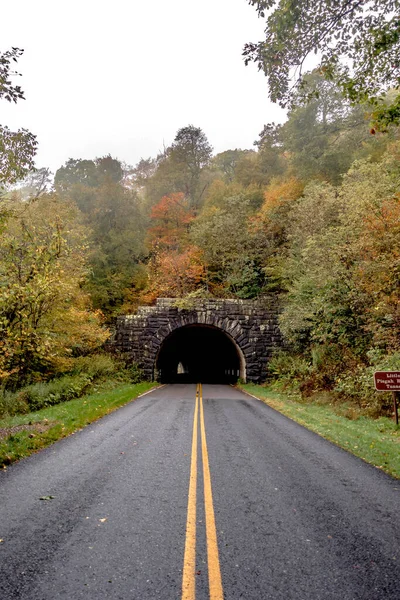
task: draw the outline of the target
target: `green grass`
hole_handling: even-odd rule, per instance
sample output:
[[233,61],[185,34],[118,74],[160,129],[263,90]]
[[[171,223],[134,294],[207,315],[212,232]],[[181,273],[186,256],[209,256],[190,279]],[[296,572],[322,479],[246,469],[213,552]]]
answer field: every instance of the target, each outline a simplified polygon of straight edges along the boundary
[[375,419],[361,415],[351,419],[337,413],[332,405],[327,404],[321,405],[315,403],[300,401],[294,396],[289,397],[283,393],[253,384],[238,385],[243,390],[257,397],[270,406],[297,422],[371,464],[395,477],[400,479],[400,427],[396,425],[394,421],[386,417]]
[[[8,465],[37,451],[81,429],[87,425],[122,406],[157,385],[156,383],[143,382],[136,384],[121,384],[108,390],[92,394],[27,414],[0,419],[0,431],[14,428],[14,432],[0,439],[0,467],[4,468]],[[22,426],[30,426],[29,430],[18,430]]]

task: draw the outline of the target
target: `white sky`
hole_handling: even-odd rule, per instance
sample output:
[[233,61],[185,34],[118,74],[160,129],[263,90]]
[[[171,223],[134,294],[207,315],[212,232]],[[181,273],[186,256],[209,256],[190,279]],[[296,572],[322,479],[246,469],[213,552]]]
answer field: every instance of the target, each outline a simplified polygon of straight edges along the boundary
[[12,106],[3,100],[0,105],[0,123],[13,128],[26,127],[38,136],[39,146],[37,166],[48,166],[54,171],[69,158],[91,158],[108,154],[134,165],[143,157],[155,156],[162,147],[171,143],[178,129],[190,124],[203,128],[216,153],[233,148],[251,148],[265,122],[285,120],[285,112],[268,101],[266,79],[254,64],[245,68],[241,54],[243,46],[247,41],[257,41],[263,37],[263,21],[259,20],[255,9],[242,0],[115,0],[107,2],[103,0],[14,0],[2,3],[1,12],[2,27],[0,51],[16,46],[26,50],[16,69],[23,75],[17,80],[25,92],[26,100]]

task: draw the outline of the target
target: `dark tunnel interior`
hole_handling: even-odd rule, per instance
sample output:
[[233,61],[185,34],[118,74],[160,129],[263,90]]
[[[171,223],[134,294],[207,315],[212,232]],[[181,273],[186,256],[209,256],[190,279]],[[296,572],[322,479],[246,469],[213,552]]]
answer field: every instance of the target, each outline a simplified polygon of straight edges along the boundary
[[240,376],[240,361],[239,352],[233,340],[221,330],[215,327],[203,325],[191,325],[179,328],[170,334],[164,341],[160,349],[156,362],[157,379],[162,383],[235,383]]

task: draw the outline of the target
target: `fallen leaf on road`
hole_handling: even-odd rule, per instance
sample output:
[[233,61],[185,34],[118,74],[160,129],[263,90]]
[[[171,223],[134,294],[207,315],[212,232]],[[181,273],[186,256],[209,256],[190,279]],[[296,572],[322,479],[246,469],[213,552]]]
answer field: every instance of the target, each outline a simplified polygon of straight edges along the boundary
[[46,496],[44,496],[40,497],[40,500],[51,500],[55,498],[54,496],[50,495]]

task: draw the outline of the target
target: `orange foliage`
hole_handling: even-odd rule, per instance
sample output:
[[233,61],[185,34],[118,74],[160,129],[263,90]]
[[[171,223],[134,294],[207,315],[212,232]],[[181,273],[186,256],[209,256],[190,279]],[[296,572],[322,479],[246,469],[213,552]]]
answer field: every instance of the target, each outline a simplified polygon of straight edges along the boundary
[[184,251],[179,251],[168,249],[155,253],[152,260],[149,275],[149,287],[146,293],[143,297],[143,301],[148,302],[152,302],[158,297],[183,297],[189,293],[197,289],[203,278],[205,270],[201,260],[201,254],[199,249],[194,246],[189,246]]
[[304,188],[304,184],[293,176],[289,179],[285,180],[273,180],[265,192],[264,197],[264,203],[259,214],[263,219],[268,218],[269,214],[284,204],[298,199],[302,195]]
[[[400,341],[399,337],[400,325],[400,249],[398,243],[400,236],[400,197],[394,197],[383,203],[377,212],[370,213],[364,220],[364,231],[358,242],[356,250],[359,261],[356,272],[357,284],[373,301],[369,311],[371,318],[370,327],[377,342],[396,350],[400,349]],[[392,326],[378,327],[377,322],[385,323]]]
[[187,201],[183,193],[174,193],[163,197],[152,209],[150,217],[154,224],[149,230],[149,239],[151,244],[155,243],[158,247],[171,248],[177,249],[181,244],[187,235],[190,223],[194,220],[194,214]]

